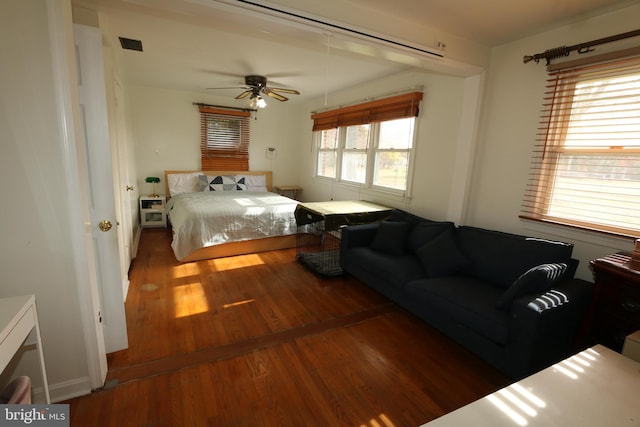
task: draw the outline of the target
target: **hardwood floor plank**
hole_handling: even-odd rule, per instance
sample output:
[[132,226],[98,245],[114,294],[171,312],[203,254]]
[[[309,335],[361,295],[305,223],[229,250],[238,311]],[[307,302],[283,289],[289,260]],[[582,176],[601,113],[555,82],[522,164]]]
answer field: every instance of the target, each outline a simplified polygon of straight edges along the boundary
[[72,426],[295,426],[321,426],[394,427],[419,425],[505,386],[509,380],[469,352],[350,276],[324,279],[310,272],[295,260],[295,249],[179,264],[170,250],[170,230],[144,230],[130,273],[130,288],[126,303],[129,349],[108,355],[109,380],[117,380],[117,386],[69,401]]

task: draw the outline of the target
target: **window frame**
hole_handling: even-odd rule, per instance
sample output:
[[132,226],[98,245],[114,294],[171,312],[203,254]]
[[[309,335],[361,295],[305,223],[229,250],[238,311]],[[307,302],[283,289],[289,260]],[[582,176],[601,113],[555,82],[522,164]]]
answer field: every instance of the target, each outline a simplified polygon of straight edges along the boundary
[[[610,136],[602,140],[602,144],[587,143],[583,145],[567,144],[567,138],[572,128],[571,116],[578,107],[574,105],[589,98],[577,95],[579,84],[587,82],[614,78],[619,70],[623,71],[632,63],[632,72],[620,74],[640,77],[640,57],[600,63],[588,64],[581,63],[574,68],[570,66],[549,68],[549,83],[543,103],[543,110],[540,120],[539,144],[534,149],[531,171],[532,181],[525,192],[521,219],[551,223],[615,236],[636,238],[640,236],[640,228],[631,228],[623,222],[611,224],[601,220],[596,213],[588,218],[580,218],[575,215],[558,215],[558,207],[552,209],[555,186],[562,171],[561,167],[567,164],[566,159],[588,158],[592,156],[614,158],[622,154],[631,155],[635,162],[640,161],[640,145],[610,145]],[[621,207],[616,201],[598,203],[596,207],[613,209]],[[578,202],[570,203],[575,211],[580,203],[587,200],[587,196],[581,195]],[[605,119],[616,120],[615,112],[607,112]],[[585,119],[577,119],[574,129],[578,130]],[[607,178],[593,179],[597,182],[607,183]],[[640,112],[640,106],[634,107],[628,111]],[[604,190],[597,194],[609,195]],[[593,102],[603,102],[600,97]],[[610,128],[616,125],[605,123]],[[608,94],[616,92],[613,88]],[[565,171],[570,172],[570,166]],[[594,108],[595,104],[589,107]]]
[[[332,129],[314,131],[315,159],[315,178],[368,189],[406,197],[410,197],[416,148],[418,122],[416,117],[406,117],[413,120],[410,147],[405,149],[387,148],[380,148],[379,144],[380,130],[381,123],[392,121],[397,119],[368,123],[370,127],[367,148],[361,149],[352,149],[346,148],[346,129],[350,126],[344,126]],[[406,170],[405,189],[400,189],[374,183],[377,170],[376,165],[377,156],[384,152],[403,152],[408,156]],[[343,175],[344,154],[354,152],[366,154],[366,165],[364,181],[362,182],[346,179]],[[336,158],[335,177],[326,176],[319,173],[320,153],[335,152]],[[338,132],[336,148],[331,149],[321,148],[322,136],[323,132],[334,129]]]

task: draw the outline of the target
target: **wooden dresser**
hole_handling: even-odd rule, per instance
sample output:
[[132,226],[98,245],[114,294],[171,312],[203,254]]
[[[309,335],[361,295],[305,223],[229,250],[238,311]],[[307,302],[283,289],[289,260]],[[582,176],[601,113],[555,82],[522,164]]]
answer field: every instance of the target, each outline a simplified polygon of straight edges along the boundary
[[590,262],[595,281],[594,300],[589,314],[588,341],[599,343],[619,352],[622,348],[626,336],[640,329],[640,263],[631,260],[630,254],[622,253],[616,253]]

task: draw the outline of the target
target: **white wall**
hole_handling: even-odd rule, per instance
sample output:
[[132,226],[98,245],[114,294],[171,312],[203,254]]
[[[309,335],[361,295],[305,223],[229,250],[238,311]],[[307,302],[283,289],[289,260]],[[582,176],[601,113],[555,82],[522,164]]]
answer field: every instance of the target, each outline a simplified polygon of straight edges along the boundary
[[304,188],[305,200],[312,201],[335,199],[340,200],[363,199],[405,209],[433,219],[444,219],[448,217],[449,199],[458,195],[452,193],[454,167],[463,103],[464,79],[419,71],[410,71],[372,82],[338,93],[330,94],[328,106],[332,107],[365,100],[366,98],[382,96],[416,87],[421,86],[424,94],[417,126],[418,132],[414,179],[411,198],[402,198],[369,191],[362,187],[345,184],[337,184],[314,177],[315,154],[312,149],[310,111],[324,108],[324,99],[318,99],[307,104],[307,108],[300,112],[297,119],[305,125],[299,140],[307,139],[300,154],[302,165],[299,181]]
[[[192,102],[200,102],[216,105],[228,105],[228,99],[210,95],[142,86],[127,86],[134,140],[138,187],[141,193],[145,194],[151,191],[151,185],[144,182],[145,177],[152,176],[163,177],[163,170],[200,170],[200,117],[198,109]],[[268,99],[269,106],[259,111],[251,120],[250,129],[250,170],[273,170],[274,185],[296,184],[299,173],[297,129],[299,125],[292,119],[299,107],[290,101],[283,103]],[[275,160],[267,159],[265,153],[267,147],[275,147],[277,154]],[[157,186],[157,191],[164,194],[164,182]]]
[[[632,246],[629,240],[606,238],[590,233],[571,231],[564,228],[529,225],[518,218],[523,194],[528,176],[529,162],[534,144],[546,75],[544,62],[523,64],[522,58],[558,46],[575,44],[637,29],[640,15],[640,4],[624,9],[579,22],[508,44],[493,49],[483,113],[482,128],[472,187],[472,197],[468,214],[468,222],[474,225],[527,234],[535,233],[575,243],[574,255],[581,260],[579,275],[590,280],[589,260],[620,250],[631,250]],[[612,48],[603,45],[599,50]],[[636,45],[640,44],[640,40],[635,40]]]
[[[79,216],[72,209],[78,195],[69,193],[64,166],[67,150],[59,117],[60,113],[56,95],[47,11],[47,0],[3,0],[0,4],[0,94],[0,138],[3,153],[0,157],[0,179],[4,201],[0,226],[0,298],[33,293],[36,297],[49,383],[52,389],[52,398],[64,396],[68,389],[83,383],[85,393],[88,371],[78,292],[79,286],[72,237],[82,224],[71,224],[70,218]],[[20,354],[0,380],[1,387],[8,376],[27,375],[32,377],[35,389],[40,388],[39,370],[34,370],[35,351],[29,350],[24,354]],[[61,2],[63,9],[68,2]]]

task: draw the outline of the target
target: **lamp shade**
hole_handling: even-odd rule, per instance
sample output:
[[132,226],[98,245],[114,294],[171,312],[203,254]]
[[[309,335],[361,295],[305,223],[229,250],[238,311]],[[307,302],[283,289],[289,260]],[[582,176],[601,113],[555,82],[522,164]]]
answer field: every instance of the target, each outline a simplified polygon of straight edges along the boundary
[[160,178],[158,177],[146,177],[145,181],[148,183],[158,183],[160,182]]

